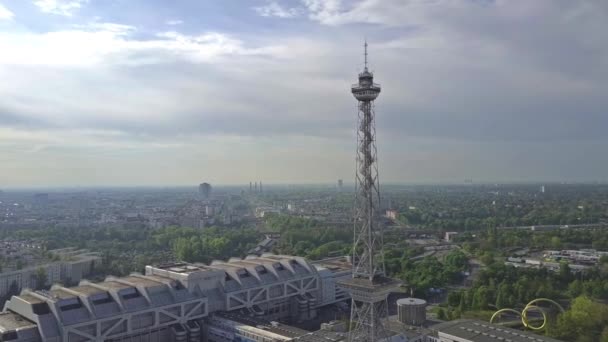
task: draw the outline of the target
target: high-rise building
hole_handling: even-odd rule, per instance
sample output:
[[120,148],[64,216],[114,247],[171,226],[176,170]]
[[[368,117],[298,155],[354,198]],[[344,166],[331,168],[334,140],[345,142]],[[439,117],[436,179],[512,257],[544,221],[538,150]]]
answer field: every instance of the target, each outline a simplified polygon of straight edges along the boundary
[[343,188],[343,181],[342,179],[338,179],[338,190],[340,190],[340,192]]
[[209,183],[201,183],[199,186],[199,193],[202,198],[206,199],[210,197],[212,187],[211,186]]
[[399,281],[386,277],[383,256],[383,233],[379,218],[380,214],[380,197],[378,171],[376,160],[377,156],[374,101],[378,96],[381,89],[380,85],[373,82],[373,74],[368,70],[367,61],[367,41],[365,47],[365,68],[359,75],[359,82],[351,87],[352,93],[358,102],[358,120],[356,170],[356,192],[354,226],[353,267],[352,278],[340,282],[341,286],[350,293],[352,298],[351,313],[351,329],[348,342],[377,342],[386,339],[389,335],[384,325],[384,320],[388,314],[387,296],[399,287]]

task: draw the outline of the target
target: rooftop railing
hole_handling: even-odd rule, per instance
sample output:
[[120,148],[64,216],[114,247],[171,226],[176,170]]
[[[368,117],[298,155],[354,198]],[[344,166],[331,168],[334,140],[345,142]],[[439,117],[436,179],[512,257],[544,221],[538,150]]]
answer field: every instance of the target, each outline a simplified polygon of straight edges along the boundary
[[354,85],[353,83],[351,87],[354,89],[357,88],[365,89],[368,88],[380,88],[381,86],[381,85],[376,83],[372,83],[372,85],[366,86],[358,84],[360,83],[355,83]]

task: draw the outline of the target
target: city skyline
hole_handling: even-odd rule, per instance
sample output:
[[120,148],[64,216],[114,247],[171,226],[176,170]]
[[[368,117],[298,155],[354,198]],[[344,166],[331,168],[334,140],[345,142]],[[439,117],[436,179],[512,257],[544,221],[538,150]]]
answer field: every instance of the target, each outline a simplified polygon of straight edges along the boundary
[[386,87],[377,120],[382,183],[459,183],[471,177],[475,182],[606,181],[608,143],[602,129],[607,123],[605,89],[608,84],[608,5],[602,2],[514,1],[316,1],[236,1],[180,2],[179,6],[157,1],[36,0],[32,1],[0,0],[0,93],[0,188],[42,186],[194,185],[206,180],[212,184],[247,184],[252,179],[263,179],[267,183],[329,183],[342,178],[351,183],[356,120],[349,88],[363,63],[361,48],[365,36],[370,43],[372,69]]

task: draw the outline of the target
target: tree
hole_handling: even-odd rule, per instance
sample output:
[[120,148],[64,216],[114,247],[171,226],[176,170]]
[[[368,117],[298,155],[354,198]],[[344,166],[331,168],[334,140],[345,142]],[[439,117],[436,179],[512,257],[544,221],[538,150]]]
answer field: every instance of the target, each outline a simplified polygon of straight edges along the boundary
[[608,305],[594,302],[589,298],[585,296],[578,296],[572,303],[572,305],[566,312],[559,316],[554,332],[552,334],[561,339],[576,342],[585,342],[600,341],[605,328],[608,324]]
[[568,285],[568,294],[572,297],[574,298],[579,296],[582,294],[583,290],[582,284],[580,280],[576,279]]
[[485,286],[480,286],[475,292],[474,296],[473,297],[473,303],[472,305],[473,309],[482,310],[483,310],[487,309],[488,305],[488,288]]
[[608,326],[604,328],[601,335],[600,342],[608,342]]
[[11,283],[7,292],[4,296],[0,297],[0,306],[4,306],[4,303],[12,298],[12,296],[17,295],[19,294],[21,290],[15,280],[14,279]]
[[34,279],[35,289],[38,290],[43,289],[45,288],[48,281],[48,277],[47,273],[45,269],[41,267],[39,267],[34,275]]
[[500,290],[499,289],[496,299],[496,304],[495,304],[498,309],[502,309],[508,306],[506,303],[507,302],[507,298],[504,292]]
[[446,320],[447,318],[445,310],[443,308],[439,308],[437,312],[437,318],[440,320]]
[[460,302],[458,308],[460,312],[464,312],[464,311],[468,310],[469,306],[469,292],[470,291],[466,290],[464,291],[463,291],[461,296],[460,297]]
[[559,272],[559,276],[561,280],[563,283],[567,283],[570,281],[571,277],[571,271],[568,263],[566,262],[561,262],[560,265]]
[[458,291],[453,291],[449,293],[447,299],[448,305],[451,307],[457,307],[459,304],[461,300],[462,292]]
[[562,247],[562,243],[560,238],[556,236],[553,236],[550,241],[550,244],[551,248],[556,249],[561,249]]
[[466,255],[461,251],[457,249],[455,249],[446,255],[445,260],[446,265],[460,271],[465,269],[467,267],[468,263],[468,259]]
[[494,254],[488,251],[483,254],[480,259],[484,264],[489,266],[490,265],[495,262]]
[[174,252],[177,258],[177,259],[185,261],[193,261],[193,252],[191,244],[189,239],[187,238],[178,238],[174,246]]

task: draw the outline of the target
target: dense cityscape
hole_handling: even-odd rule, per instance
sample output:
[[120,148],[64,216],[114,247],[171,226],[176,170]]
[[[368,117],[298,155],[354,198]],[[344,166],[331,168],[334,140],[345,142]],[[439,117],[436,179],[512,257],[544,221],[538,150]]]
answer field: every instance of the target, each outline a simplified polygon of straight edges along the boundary
[[[519,308],[538,297],[557,301],[564,310],[562,314],[550,303],[538,303],[548,316],[546,326],[534,333],[555,337],[564,341],[575,341],[578,336],[588,336],[590,341],[604,334],[608,276],[608,186],[596,184],[506,184],[426,186],[382,185],[382,220],[385,232],[385,261],[388,274],[403,281],[402,287],[388,298],[393,330],[399,330],[396,304],[398,299],[411,296],[425,301],[425,318],[408,330],[410,341],[415,336],[431,336],[434,327],[441,322],[475,322],[488,321],[498,309]],[[93,189],[38,191],[4,191],[1,196],[2,273],[0,277],[0,298],[5,301],[25,290],[58,289],[59,284],[72,287],[85,282],[107,282],[107,276],[133,277],[129,274],[156,274],[147,265],[203,265],[211,265],[245,259],[293,256],[316,268],[321,280],[328,274],[336,278],[349,274],[348,254],[352,243],[353,186],[348,183],[340,185],[336,182],[330,185],[291,186],[267,184],[262,192],[246,184],[239,186],[212,186],[209,192],[197,186],[176,188]],[[341,292],[330,299],[322,297],[323,308],[315,320],[264,314],[264,319],[291,325],[304,336],[312,328],[318,330],[323,319],[332,322],[330,330],[340,334],[349,315],[345,292]],[[522,322],[508,312],[494,318],[495,322],[518,328]],[[222,314],[217,320],[252,319],[238,310],[229,316]],[[531,325],[540,326],[538,312],[529,311]]]

